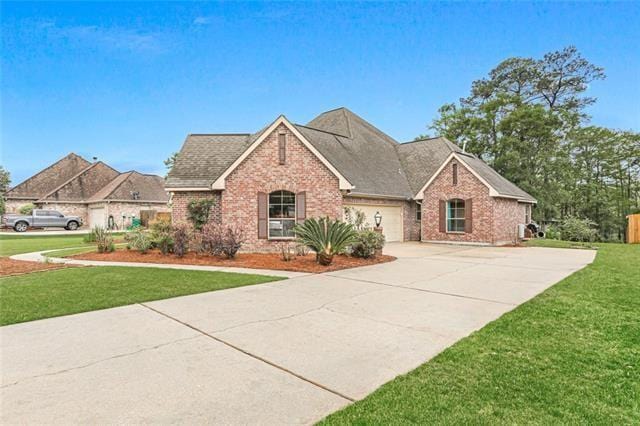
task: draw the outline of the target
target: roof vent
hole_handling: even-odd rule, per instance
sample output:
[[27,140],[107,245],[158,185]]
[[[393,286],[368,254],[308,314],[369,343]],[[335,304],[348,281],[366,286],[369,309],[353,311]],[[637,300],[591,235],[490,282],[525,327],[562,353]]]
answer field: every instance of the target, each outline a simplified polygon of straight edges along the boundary
[[137,191],[131,191],[131,195],[133,200],[139,200],[140,196],[139,192]]

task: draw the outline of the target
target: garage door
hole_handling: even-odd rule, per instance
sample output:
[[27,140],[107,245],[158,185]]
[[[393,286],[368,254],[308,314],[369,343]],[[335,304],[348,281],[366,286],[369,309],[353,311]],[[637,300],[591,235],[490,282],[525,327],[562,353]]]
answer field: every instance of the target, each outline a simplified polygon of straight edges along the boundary
[[384,206],[360,205],[349,205],[365,213],[367,223],[371,226],[375,226],[375,221],[374,216],[378,211],[382,217],[381,226],[383,229],[383,233],[387,241],[403,241],[403,232],[402,207]]
[[105,208],[89,208],[89,226],[92,228],[96,226],[104,228],[106,226],[105,215]]

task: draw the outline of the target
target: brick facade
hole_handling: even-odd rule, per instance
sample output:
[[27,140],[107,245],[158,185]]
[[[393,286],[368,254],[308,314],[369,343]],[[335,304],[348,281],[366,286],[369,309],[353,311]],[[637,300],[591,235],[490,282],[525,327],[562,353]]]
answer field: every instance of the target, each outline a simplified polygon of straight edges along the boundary
[[[172,216],[174,223],[186,221],[189,200],[213,197],[216,201],[211,217],[214,222],[244,229],[246,239],[242,251],[272,251],[278,249],[277,240],[258,239],[258,192],[270,193],[279,189],[295,193],[306,192],[306,217],[329,216],[335,218],[343,218],[343,205],[361,204],[387,206],[402,207],[403,237],[404,241],[438,241],[459,243],[509,244],[517,241],[517,225],[525,221],[525,204],[506,198],[497,198],[490,196],[489,189],[462,164],[458,166],[458,184],[453,184],[452,163],[458,161],[453,159],[443,169],[425,191],[421,206],[412,200],[344,196],[339,189],[338,179],[285,125],[281,125],[268,136],[225,180],[225,189],[221,191],[190,192],[174,192],[172,202]],[[453,199],[473,199],[472,218],[473,224],[471,232],[439,232],[439,201]],[[278,137],[280,133],[286,134],[286,164],[279,164]],[[416,221],[416,210],[421,207],[422,221]]]
[[[221,198],[221,220],[225,225],[244,228],[246,240],[242,250],[251,251],[268,251],[277,249],[277,240],[257,239],[258,222],[257,197],[259,192],[269,193],[278,190],[283,190],[295,193],[306,191],[306,217],[315,217],[328,216],[334,218],[342,218],[342,199],[338,179],[284,124],[275,129],[227,178]],[[286,134],[286,164],[279,164],[278,145],[278,136],[281,132]]]
[[[489,193],[489,189],[464,166],[460,164],[458,168],[458,182],[454,186],[453,179],[452,164],[457,161],[453,158],[436,177],[424,193],[424,198],[422,204],[422,241],[441,241],[466,243],[509,244],[517,242],[517,225],[525,222],[525,204],[513,199],[492,197]],[[439,200],[449,200],[456,198],[465,200],[472,199],[472,232],[468,233],[441,232],[439,227],[440,219]]]
[[187,207],[190,201],[211,198],[214,200],[214,204],[210,212],[209,220],[213,223],[221,223],[221,214],[222,210],[221,201],[221,191],[185,191],[183,192],[174,192],[172,199],[172,205],[171,209],[172,215],[172,222],[174,223],[188,222],[188,212]]

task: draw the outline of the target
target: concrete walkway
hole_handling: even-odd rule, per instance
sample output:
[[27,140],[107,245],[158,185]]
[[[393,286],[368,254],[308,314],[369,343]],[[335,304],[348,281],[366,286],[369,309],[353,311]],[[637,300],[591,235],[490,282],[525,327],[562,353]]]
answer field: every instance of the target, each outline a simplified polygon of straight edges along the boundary
[[119,266],[149,268],[172,269],[206,271],[231,272],[235,273],[267,275],[290,278],[300,277],[309,275],[309,273],[287,271],[267,269],[260,269],[233,267],[229,267],[198,265],[165,264],[155,263],[125,262],[83,260],[79,259],[48,257],[46,253],[49,253],[62,250],[56,249],[14,255],[9,257],[12,259],[24,261],[61,263],[73,265],[92,266]]
[[205,423],[228,424],[309,424],[367,394],[398,375],[408,372],[459,340],[592,261],[596,252],[584,250],[437,246],[406,243],[389,245],[387,252],[398,257],[396,262],[292,279],[8,326],[0,328],[2,351],[1,423]]

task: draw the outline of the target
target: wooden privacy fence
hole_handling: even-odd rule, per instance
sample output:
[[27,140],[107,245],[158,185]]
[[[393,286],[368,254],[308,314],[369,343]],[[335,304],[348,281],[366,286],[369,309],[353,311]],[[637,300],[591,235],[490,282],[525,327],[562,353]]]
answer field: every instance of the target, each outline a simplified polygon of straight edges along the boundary
[[159,212],[155,210],[140,210],[140,218],[142,226],[149,227],[152,222],[157,221],[162,221],[171,222],[171,212]]
[[627,242],[631,244],[640,243],[640,214],[634,214],[627,216],[628,221],[627,230]]

